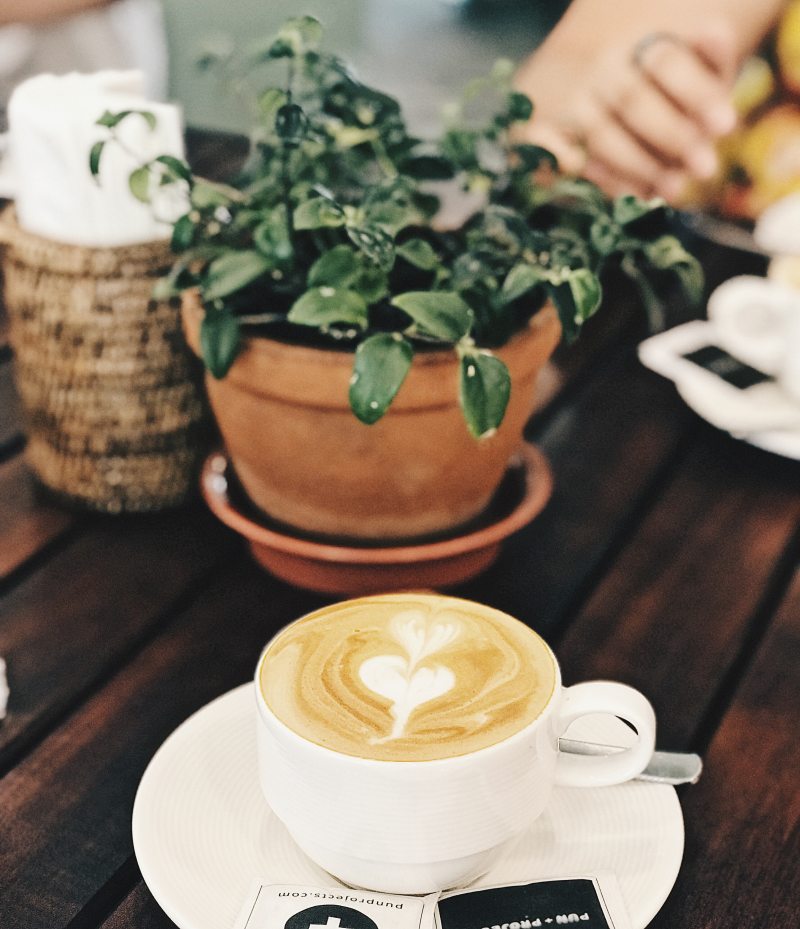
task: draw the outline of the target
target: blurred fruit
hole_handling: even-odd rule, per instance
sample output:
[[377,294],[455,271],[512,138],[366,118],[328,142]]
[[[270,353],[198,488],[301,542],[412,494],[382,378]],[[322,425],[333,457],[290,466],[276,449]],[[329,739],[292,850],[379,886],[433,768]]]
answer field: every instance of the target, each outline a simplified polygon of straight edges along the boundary
[[718,142],[719,172],[708,182],[688,184],[681,201],[696,208],[705,209],[732,219],[753,221],[770,205],[788,194],[800,191],[800,0],[791,0],[786,6],[779,23],[762,50],[762,54],[747,61],[741,71],[734,87],[732,100],[741,120],[736,130]]
[[776,53],[781,76],[787,88],[794,93],[800,93],[800,0],[794,0],[787,7],[778,26],[776,37]]
[[752,208],[759,212],[769,204],[790,193],[800,189],[800,106],[790,103],[785,103],[777,106],[767,112],[743,132],[735,161],[752,185]]

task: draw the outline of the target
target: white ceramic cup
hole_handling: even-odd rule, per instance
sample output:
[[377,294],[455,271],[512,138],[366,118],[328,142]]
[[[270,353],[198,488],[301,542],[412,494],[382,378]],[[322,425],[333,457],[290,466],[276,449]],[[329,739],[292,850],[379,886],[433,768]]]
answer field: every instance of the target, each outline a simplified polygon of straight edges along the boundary
[[719,345],[734,357],[764,373],[775,377],[785,392],[795,400],[800,401],[800,291],[777,280],[744,275],[732,278],[720,285],[709,298],[708,316],[713,325]]
[[[317,864],[347,884],[377,891],[420,894],[464,885],[484,873],[504,846],[544,811],[554,785],[598,787],[620,783],[641,773],[652,755],[655,739],[655,716],[650,703],[636,690],[620,683],[595,681],[564,688],[554,654],[542,643],[552,657],[556,686],[539,717],[509,738],[468,754],[426,761],[385,761],[339,753],[303,738],[280,721],[268,707],[259,684],[264,651],[256,669],[257,737],[260,782],[266,801],[299,846]],[[559,753],[558,740],[577,717],[604,712],[628,721],[638,733],[638,740],[627,750],[598,758]]]

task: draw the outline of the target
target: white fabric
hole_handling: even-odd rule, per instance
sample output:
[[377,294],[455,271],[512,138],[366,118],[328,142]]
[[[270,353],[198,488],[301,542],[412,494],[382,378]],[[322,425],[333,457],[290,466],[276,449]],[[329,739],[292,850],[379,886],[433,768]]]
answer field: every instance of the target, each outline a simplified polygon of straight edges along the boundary
[[[128,186],[129,173],[144,161],[161,154],[183,157],[182,113],[173,105],[148,101],[144,94],[144,79],[140,72],[109,71],[92,74],[39,75],[18,85],[9,102],[9,154],[16,187],[15,197],[18,220],[25,230],[56,241],[97,247],[127,244],[169,237],[169,220],[176,218],[174,209],[159,222],[152,207],[133,198]],[[109,144],[102,155],[99,183],[89,173],[89,153],[94,142],[108,137],[108,131],[95,122],[107,110],[114,112],[131,109],[152,111],[157,119],[156,129],[151,130],[144,119],[132,115],[118,129],[124,146]]]

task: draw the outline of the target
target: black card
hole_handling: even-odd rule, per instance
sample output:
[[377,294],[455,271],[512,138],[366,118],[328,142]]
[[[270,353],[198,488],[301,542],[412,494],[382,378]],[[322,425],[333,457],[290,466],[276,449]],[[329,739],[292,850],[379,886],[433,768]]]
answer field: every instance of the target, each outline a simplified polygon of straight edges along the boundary
[[615,929],[599,883],[591,879],[575,878],[544,881],[461,892],[440,900],[438,904],[439,921],[442,929],[554,929],[558,926],[575,926],[590,929]]
[[772,379],[769,376],[742,362],[719,347],[712,345],[708,345],[682,356],[687,360],[716,375],[736,388],[745,389]]

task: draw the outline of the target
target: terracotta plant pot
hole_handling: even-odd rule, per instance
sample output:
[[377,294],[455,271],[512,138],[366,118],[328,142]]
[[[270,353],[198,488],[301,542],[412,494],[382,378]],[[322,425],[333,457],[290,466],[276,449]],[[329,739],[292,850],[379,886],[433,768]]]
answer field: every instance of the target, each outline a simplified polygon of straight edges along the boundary
[[[452,351],[419,353],[387,414],[373,426],[364,425],[354,417],[347,400],[353,360],[352,352],[293,345],[262,337],[247,339],[225,379],[217,380],[206,374],[208,396],[236,474],[254,505],[274,519],[304,532],[342,539],[373,540],[411,539],[449,531],[473,519],[487,506],[521,440],[523,428],[533,409],[536,377],[559,341],[561,329],[554,307],[547,305],[497,354],[510,367],[513,389],[505,419],[495,434],[478,442],[468,433],[458,401],[458,364]],[[183,302],[183,320],[189,345],[199,354],[199,331],[203,310],[197,293],[188,293]]]
[[201,478],[201,490],[209,507],[219,519],[247,539],[254,559],[273,574],[297,586],[323,593],[349,596],[403,589],[446,589],[476,576],[495,562],[506,538],[529,523],[545,506],[552,492],[552,473],[542,452],[524,442],[511,463],[487,510],[482,511],[479,524],[431,541],[391,544],[348,544],[294,536],[253,518],[246,501],[237,500],[236,486],[228,481],[230,466],[224,454],[212,453],[206,461]]

